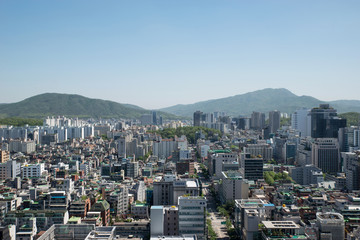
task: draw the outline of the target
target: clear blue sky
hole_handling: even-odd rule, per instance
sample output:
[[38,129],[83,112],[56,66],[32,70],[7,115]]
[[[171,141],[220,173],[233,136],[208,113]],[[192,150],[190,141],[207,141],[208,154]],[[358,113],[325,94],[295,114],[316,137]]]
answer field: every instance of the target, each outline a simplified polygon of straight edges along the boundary
[[229,0],[165,0],[161,1],[147,0],[142,1],[132,0],[99,1],[85,0],[68,1],[64,0],[0,1],[0,103],[15,102],[34,95],[46,92],[74,93],[90,97],[135,104],[149,109],[230,96],[269,87],[277,88],[284,87],[298,95],[310,95],[323,100],[350,99],[360,99],[360,0],[337,1],[327,0],[257,0],[251,1]]

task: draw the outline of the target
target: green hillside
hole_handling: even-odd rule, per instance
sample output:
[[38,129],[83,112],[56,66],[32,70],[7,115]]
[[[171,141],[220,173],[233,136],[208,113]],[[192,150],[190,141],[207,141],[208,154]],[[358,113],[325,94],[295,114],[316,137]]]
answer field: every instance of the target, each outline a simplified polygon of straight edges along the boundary
[[347,119],[347,126],[358,126],[360,119],[360,113],[358,112],[349,112],[347,113],[339,114],[339,117]]
[[[17,103],[5,104],[0,104],[0,118],[18,117],[23,118],[42,118],[48,116],[60,116],[90,118],[138,118],[143,114],[151,112],[136,106],[127,104],[122,104],[110,101],[88,98],[78,95],[50,93],[47,93],[31,97]],[[159,112],[165,119],[174,119],[179,118],[171,114]]]
[[[311,108],[316,107],[320,104],[325,102],[309,96],[298,96],[286,89],[281,88],[279,89],[269,89],[265,89],[256,91],[230,97],[205,101],[186,105],[177,105],[161,109],[163,111],[182,116],[192,117],[193,113],[198,110],[205,112],[213,112],[218,111],[225,112],[232,116],[237,116],[241,115],[248,116],[254,111],[265,112],[276,110],[287,113],[292,113],[297,109],[305,107],[306,108]],[[360,101],[354,100],[353,101],[347,100],[341,100],[328,103],[338,110],[338,112],[360,111]]]

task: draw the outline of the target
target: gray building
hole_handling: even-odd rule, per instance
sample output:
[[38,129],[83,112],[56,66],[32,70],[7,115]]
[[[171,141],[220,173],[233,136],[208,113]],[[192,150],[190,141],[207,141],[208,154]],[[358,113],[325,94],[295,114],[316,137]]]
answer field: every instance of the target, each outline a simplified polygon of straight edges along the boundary
[[358,153],[342,152],[341,154],[344,170],[346,177],[346,188],[351,191],[356,190],[360,190],[360,158]]
[[297,183],[303,185],[317,184],[324,181],[323,172],[317,167],[313,165],[307,165],[303,167],[300,167],[292,168],[290,174],[291,178]]
[[247,153],[248,153],[254,156],[259,156],[259,155],[266,161],[268,161],[272,159],[273,155],[273,149],[269,144],[265,143],[259,143],[257,144],[247,144],[245,148],[244,146],[244,152]]
[[260,130],[264,128],[265,126],[265,114],[260,112],[253,112],[251,115],[250,125],[252,129]]
[[208,151],[208,165],[210,176],[212,176],[212,179],[220,179],[222,176],[222,172],[228,170],[238,170],[240,166],[239,165],[239,160],[238,153],[234,152],[232,152],[229,150],[212,150]]
[[332,239],[337,240],[344,239],[345,237],[345,224],[344,219],[342,215],[338,213],[331,213],[333,212],[323,213],[320,212],[316,213],[316,225],[319,229],[319,239]]
[[280,127],[280,123],[281,113],[279,111],[275,110],[276,111],[270,111],[269,114],[269,124],[271,133],[276,133],[276,132]]
[[207,239],[206,214],[205,216],[206,210],[207,201],[205,197],[193,197],[179,197],[178,203],[179,207],[179,234],[181,235],[196,234],[199,240],[203,240]]
[[197,179],[188,179],[176,180],[174,175],[170,175],[173,177],[166,176],[160,181],[155,181],[153,185],[153,205],[177,205],[179,197],[185,195],[195,196],[199,196],[200,192],[200,188],[199,183]]
[[249,194],[249,184],[247,180],[242,178],[244,177],[239,173],[241,172],[233,171],[228,171],[226,172],[222,172],[222,179],[219,190],[220,199],[222,203],[225,203],[229,201],[233,201],[236,199],[247,199]]

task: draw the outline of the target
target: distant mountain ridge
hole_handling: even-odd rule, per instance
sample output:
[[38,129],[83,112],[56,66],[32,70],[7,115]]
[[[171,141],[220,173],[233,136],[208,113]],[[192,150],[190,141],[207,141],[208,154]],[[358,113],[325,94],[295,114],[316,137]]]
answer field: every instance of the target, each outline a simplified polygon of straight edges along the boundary
[[[213,112],[218,111],[225,112],[232,116],[249,116],[253,111],[266,112],[274,110],[278,110],[282,112],[291,113],[298,109],[303,107],[310,108],[316,107],[322,103],[328,103],[340,113],[351,112],[360,112],[360,100],[340,100],[327,102],[308,96],[297,96],[285,88],[275,89],[269,88],[243,94],[220,99],[216,99],[185,105],[178,105],[158,110],[158,115],[162,115],[164,119],[192,118],[194,112],[198,110],[205,112]],[[0,118],[12,117],[29,118],[42,118],[48,116],[57,116],[62,115],[70,117],[95,118],[138,118],[144,114],[150,113],[150,111],[135,105],[129,104],[121,104],[116,102],[105,100],[88,98],[83,96],[71,94],[47,93],[37,95],[16,103],[0,103]]]
[[[61,116],[91,118],[138,118],[144,114],[150,113],[150,111],[134,105],[128,104],[121,104],[116,102],[98,99],[93,99],[78,95],[72,94],[45,93],[43,94],[37,95],[16,103],[0,104],[0,118],[11,117],[34,118],[42,118],[48,116]],[[178,117],[168,113],[159,112],[158,114],[163,116],[164,118],[177,119]]]
[[171,113],[177,115],[191,117],[195,111],[199,110],[203,112],[210,112],[221,111],[233,116],[240,116],[238,115],[249,116],[253,111],[264,112],[268,112],[274,110],[278,110],[287,113],[291,113],[300,108],[312,108],[317,106],[322,103],[328,103],[333,107],[338,110],[339,113],[348,112],[360,112],[360,100],[342,100],[326,102],[322,101],[310,96],[298,96],[286,89],[282,88],[277,89],[267,88],[265,89],[224,98],[216,99],[194,103],[195,104],[177,105],[160,109],[162,111]]

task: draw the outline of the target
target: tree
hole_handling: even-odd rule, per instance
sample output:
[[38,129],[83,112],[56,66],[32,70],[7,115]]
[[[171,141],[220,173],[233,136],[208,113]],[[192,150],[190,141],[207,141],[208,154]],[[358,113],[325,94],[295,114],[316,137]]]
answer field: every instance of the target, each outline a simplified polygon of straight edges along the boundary
[[208,219],[206,221],[208,229],[208,233],[210,240],[215,240],[217,239],[217,235],[213,228],[212,227],[211,221],[212,220]]
[[4,125],[19,126],[29,125],[30,126],[39,126],[43,125],[43,120],[39,119],[24,118],[12,117],[10,118],[8,118],[0,119],[0,125]]
[[179,136],[185,135],[187,139],[190,144],[195,144],[196,142],[196,138],[195,140],[196,134],[197,132],[202,131],[207,139],[214,139],[218,137],[221,133],[219,130],[195,126],[197,127],[193,127],[187,126],[189,127],[180,127],[175,129],[173,128],[167,128],[160,130],[154,132],[160,134],[162,138],[173,138],[176,136],[181,137]]

